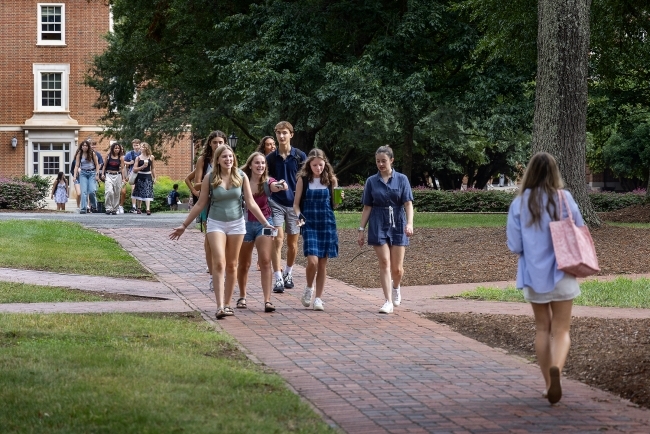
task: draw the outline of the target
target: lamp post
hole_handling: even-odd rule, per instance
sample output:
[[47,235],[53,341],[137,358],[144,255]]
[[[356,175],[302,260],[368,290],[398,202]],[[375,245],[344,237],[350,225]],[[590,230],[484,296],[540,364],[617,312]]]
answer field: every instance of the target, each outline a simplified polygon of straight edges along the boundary
[[238,138],[235,134],[234,132],[228,137],[228,141],[229,145],[233,150],[233,152],[236,148],[238,140]]
[[16,137],[14,136],[11,140],[11,145],[13,149],[17,148],[18,141]]

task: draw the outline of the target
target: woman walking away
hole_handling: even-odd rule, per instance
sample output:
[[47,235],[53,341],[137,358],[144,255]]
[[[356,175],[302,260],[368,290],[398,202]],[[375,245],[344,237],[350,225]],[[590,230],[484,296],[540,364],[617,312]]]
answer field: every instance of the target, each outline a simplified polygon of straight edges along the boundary
[[313,149],[309,154],[304,164],[298,174],[293,208],[295,213],[299,218],[299,224],[303,237],[303,248],[304,254],[307,259],[306,276],[307,285],[304,291],[301,301],[305,307],[309,307],[314,290],[313,284],[316,279],[315,297],[313,303],[313,310],[320,311],[324,310],[322,299],[326,278],[326,267],[328,258],[334,258],[338,256],[338,237],[334,213],[333,188],[338,186],[337,180],[332,167],[323,151],[319,149]]
[[551,404],[558,402],[562,395],[560,377],[570,346],[570,329],[572,300],[581,293],[575,277],[557,269],[557,265],[550,230],[549,223],[561,219],[560,210],[567,216],[571,212],[576,225],[583,226],[584,222],[577,206],[570,193],[565,190],[561,190],[569,205],[569,210],[559,204],[559,191],[564,186],[555,159],[549,153],[537,153],[531,159],[524,174],[519,194],[510,206],[507,224],[507,243],[510,250],[519,255],[517,277],[517,288],[523,289],[524,299],[531,303],[535,319],[536,327],[535,349],[538,361],[545,381],[546,389],[543,394]]
[[94,195],[97,184],[99,180],[99,166],[96,154],[92,151],[90,141],[84,140],[79,146],[75,155],[75,178],[78,178],[81,186],[81,204],[80,213],[83,214],[89,212],[88,199],[89,195]]
[[404,273],[403,264],[405,248],[409,243],[408,239],[413,233],[413,195],[408,178],[392,168],[394,157],[392,149],[388,146],[379,147],[375,154],[378,173],[368,178],[365,185],[362,198],[363,208],[359,230],[358,243],[361,248],[364,243],[366,222],[368,225],[368,245],[373,246],[379,262],[380,274],[380,280],[384,295],[385,302],[378,312],[388,314],[393,312],[394,306],[398,306],[401,302],[400,284]]
[[68,200],[68,183],[63,171],[60,171],[57,176],[53,184],[53,188],[51,194],[51,199],[54,199],[57,205],[57,211],[65,211],[65,207]]
[[[246,232],[239,255],[239,260],[237,268],[237,279],[240,293],[240,297],[237,301],[237,308],[246,308],[246,289],[249,268],[251,263],[253,247],[257,247],[258,257],[258,262],[261,272],[261,281],[264,299],[264,306],[265,312],[272,312],[276,309],[271,302],[271,290],[273,275],[271,261],[271,257],[273,250],[273,240],[271,236],[264,236],[263,232],[264,226],[260,223],[252,212],[248,210],[246,221]],[[276,192],[288,188],[287,184],[282,181],[278,182],[273,178],[268,177],[265,154],[255,152],[249,156],[245,165],[242,169],[250,181],[253,198],[265,217],[268,224],[272,226],[272,212],[268,200],[271,192]]]
[[[146,214],[151,215],[150,204],[154,197],[153,186],[155,182],[156,178],[154,166],[154,157],[151,153],[151,150],[149,144],[145,142],[141,142],[140,147],[141,154],[136,158],[133,170],[137,175],[136,181],[133,189],[132,198],[142,201],[146,204]],[[137,214],[141,214],[140,209],[137,209]]]
[[108,153],[106,157],[106,162],[102,169],[102,177],[105,181],[105,211],[107,215],[116,215],[119,209],[121,192],[122,187],[126,179],[124,170],[125,168],[122,146],[116,142],[111,145]]
[[228,315],[235,315],[230,303],[234,289],[239,253],[246,230],[241,200],[242,193],[247,204],[248,208],[263,226],[273,229],[254,200],[247,175],[237,168],[236,156],[229,146],[223,144],[215,151],[212,163],[213,171],[203,179],[198,202],[189,213],[182,225],[174,229],[170,236],[172,240],[178,239],[204,208],[210,203],[207,222],[207,237],[210,247],[214,289],[217,305],[216,319],[220,319]]

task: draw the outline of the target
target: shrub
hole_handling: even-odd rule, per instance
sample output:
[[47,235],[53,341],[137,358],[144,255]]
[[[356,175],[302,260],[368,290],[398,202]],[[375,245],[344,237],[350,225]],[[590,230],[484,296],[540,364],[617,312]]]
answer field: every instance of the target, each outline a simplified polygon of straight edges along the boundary
[[45,197],[33,183],[21,181],[14,179],[0,178],[0,208],[6,209],[27,210],[37,209],[43,207]]
[[[414,199],[413,204],[415,209],[420,212],[507,212],[510,204],[517,192],[498,190],[478,190],[472,189],[465,191],[448,191],[414,188],[413,193]],[[645,202],[645,190],[626,193],[618,193],[608,192],[590,193],[589,196],[596,212],[608,212]],[[344,188],[345,199],[338,209],[342,211],[361,211],[363,207],[361,201],[363,190],[363,186],[350,186]]]
[[633,205],[644,203],[645,199],[645,195],[635,191],[636,192],[624,193],[605,192],[591,193],[589,195],[590,199],[594,207],[596,212],[606,212],[613,211]]
[[[189,189],[183,181],[175,181],[166,176],[161,176],[156,179],[156,183],[154,185],[154,198],[151,203],[150,210],[153,212],[169,211],[169,207],[167,204],[167,195],[173,188],[174,183],[179,185],[178,193],[182,201],[183,200],[189,198],[190,194]],[[127,210],[131,208],[130,201],[131,193],[133,186],[127,183],[126,186],[126,194],[125,207]],[[105,201],[105,184],[101,183],[96,193],[98,201],[103,202]]]

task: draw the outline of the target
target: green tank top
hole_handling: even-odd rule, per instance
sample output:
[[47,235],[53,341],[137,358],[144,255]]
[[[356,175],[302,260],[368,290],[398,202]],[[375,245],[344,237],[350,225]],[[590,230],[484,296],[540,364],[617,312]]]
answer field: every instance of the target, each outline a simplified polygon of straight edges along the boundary
[[[242,198],[241,200],[243,181],[242,186],[236,187],[232,186],[229,190],[225,190],[221,185],[216,188],[212,189],[212,197],[208,217],[211,219],[224,222],[229,222],[238,220],[243,218],[242,203]],[[211,173],[210,177],[210,181],[212,184],[213,177]],[[243,172],[239,171],[239,175],[243,178]]]

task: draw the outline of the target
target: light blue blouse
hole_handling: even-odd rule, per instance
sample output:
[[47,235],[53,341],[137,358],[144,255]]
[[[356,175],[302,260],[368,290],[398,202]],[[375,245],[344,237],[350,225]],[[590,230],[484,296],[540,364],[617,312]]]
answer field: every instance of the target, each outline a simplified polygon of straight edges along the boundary
[[[553,220],[545,208],[548,201],[546,194],[542,194],[543,212],[540,226],[527,224],[531,219],[531,214],[527,206],[530,193],[530,188],[521,195],[517,196],[511,204],[509,210],[507,224],[507,245],[512,252],[520,255],[519,257],[516,284],[518,290],[528,286],[538,293],[546,293],[552,291],[565,274],[563,271],[558,270],[552,242],[549,224]],[[584,222],[576,203],[568,191],[563,190],[573,216],[576,226],[583,226]],[[569,218],[565,205],[562,209],[563,218]],[[558,197],[556,196],[554,201],[558,204]]]

